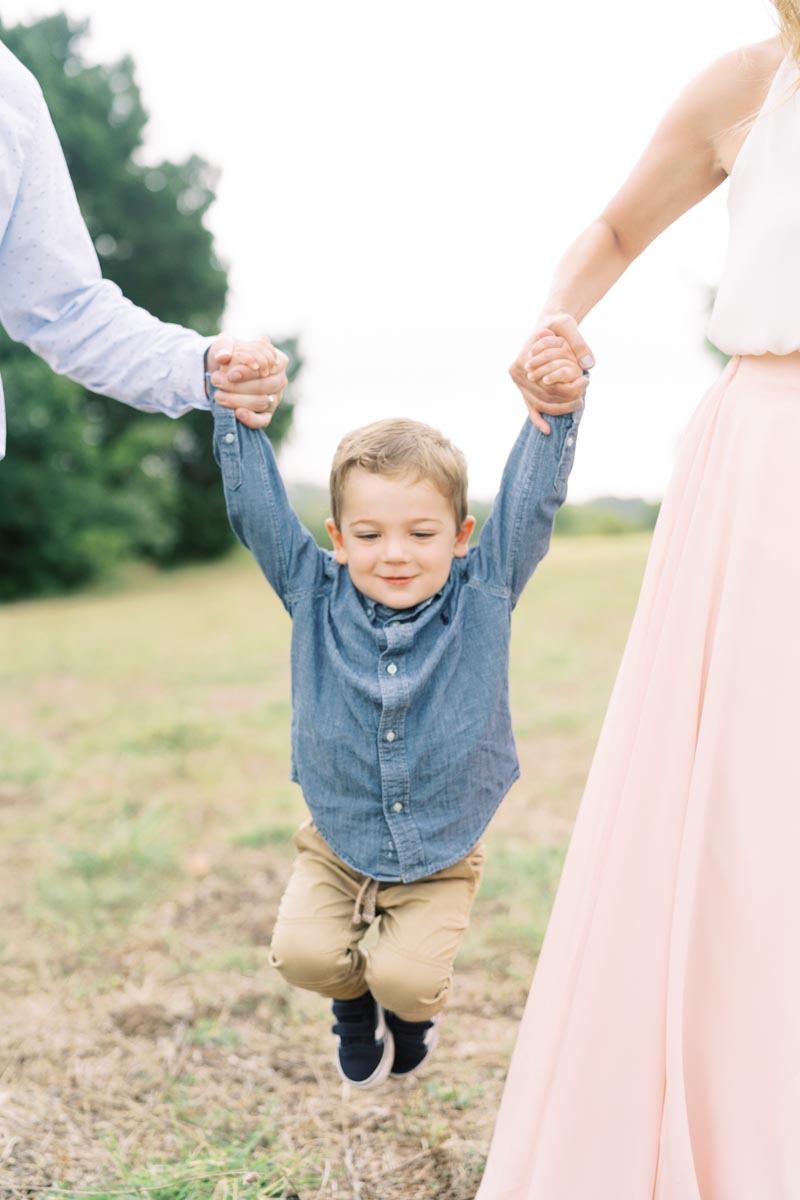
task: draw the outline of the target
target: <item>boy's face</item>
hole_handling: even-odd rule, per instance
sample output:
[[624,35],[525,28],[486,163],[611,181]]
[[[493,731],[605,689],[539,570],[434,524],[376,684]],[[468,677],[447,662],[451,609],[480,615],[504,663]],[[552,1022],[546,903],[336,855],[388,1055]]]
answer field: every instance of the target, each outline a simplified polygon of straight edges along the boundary
[[443,587],[449,575],[453,557],[465,557],[475,521],[470,515],[458,530],[451,502],[429,481],[377,475],[354,467],[345,477],[341,508],[341,530],[330,519],[326,522],[337,562],[347,565],[354,585],[365,595],[377,602],[396,609],[411,608],[432,596]]

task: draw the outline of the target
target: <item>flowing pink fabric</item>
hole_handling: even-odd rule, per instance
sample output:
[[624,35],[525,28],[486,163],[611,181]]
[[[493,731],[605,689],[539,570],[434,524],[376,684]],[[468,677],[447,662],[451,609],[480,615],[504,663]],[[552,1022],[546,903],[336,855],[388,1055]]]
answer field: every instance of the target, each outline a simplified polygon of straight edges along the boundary
[[800,395],[800,354],[733,359],[690,422],[656,530],[640,599],[582,804],[513,1059],[479,1200],[800,1200]]

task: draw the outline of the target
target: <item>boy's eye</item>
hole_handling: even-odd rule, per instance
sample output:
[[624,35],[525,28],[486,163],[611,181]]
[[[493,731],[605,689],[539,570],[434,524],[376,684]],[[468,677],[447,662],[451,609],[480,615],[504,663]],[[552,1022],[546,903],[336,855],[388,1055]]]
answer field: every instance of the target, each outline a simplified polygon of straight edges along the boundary
[[[412,531],[412,537],[419,540],[425,540],[435,537],[434,531],[420,531]],[[378,532],[362,532],[355,535],[358,540],[375,540],[381,536]]]

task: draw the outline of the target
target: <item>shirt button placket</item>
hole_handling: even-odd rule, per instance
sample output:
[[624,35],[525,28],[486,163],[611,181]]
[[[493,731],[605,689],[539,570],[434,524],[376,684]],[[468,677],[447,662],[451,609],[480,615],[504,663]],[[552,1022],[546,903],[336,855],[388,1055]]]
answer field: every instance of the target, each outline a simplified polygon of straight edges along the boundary
[[[402,735],[408,702],[407,689],[402,673],[400,660],[410,640],[411,630],[399,622],[385,626],[386,642],[381,670],[381,688],[383,715],[383,730],[381,737],[385,749],[381,756],[382,787],[386,814],[390,821],[408,813],[408,783],[406,753]],[[409,855],[416,858],[412,828],[405,824],[406,817],[401,827],[393,826],[393,836],[398,864],[401,870],[410,863]]]

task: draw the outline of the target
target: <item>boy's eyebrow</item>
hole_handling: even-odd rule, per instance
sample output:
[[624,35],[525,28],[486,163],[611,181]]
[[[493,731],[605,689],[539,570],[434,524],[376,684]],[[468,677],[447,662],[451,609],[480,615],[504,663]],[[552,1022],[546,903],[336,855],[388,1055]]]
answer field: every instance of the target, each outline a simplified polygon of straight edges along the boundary
[[[408,523],[415,525],[426,523],[437,524],[439,525],[443,523],[440,518],[429,516],[413,517]],[[381,523],[377,518],[360,518],[349,522],[352,527],[360,525],[377,525]]]

